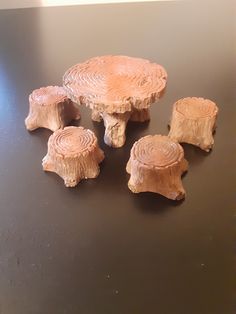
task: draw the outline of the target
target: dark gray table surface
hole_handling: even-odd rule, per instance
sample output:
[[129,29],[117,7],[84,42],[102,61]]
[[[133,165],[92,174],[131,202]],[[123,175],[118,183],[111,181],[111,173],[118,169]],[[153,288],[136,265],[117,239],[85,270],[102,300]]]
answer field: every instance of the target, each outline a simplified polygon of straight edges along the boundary
[[[65,7],[34,9],[0,10],[0,314],[9,314],[220,314],[235,313],[236,274],[235,267],[235,229],[236,211],[235,200],[236,178],[235,155],[236,149],[235,132],[236,112],[235,91],[236,81],[235,52],[236,26],[235,1],[166,2]],[[89,108],[81,108],[82,118],[79,124],[94,130],[106,155],[99,177],[94,180],[83,181],[74,189],[65,188],[61,179],[53,173],[42,172],[41,161],[47,150],[47,140],[52,132],[42,129],[30,133],[25,130],[24,119],[28,112],[28,95],[32,90],[42,86],[62,83],[62,76],[69,67],[90,57],[105,54],[120,54],[146,58],[163,65],[168,73],[168,87],[165,95],[160,102],[152,106],[150,123],[128,125],[126,145],[120,149],[109,148],[103,143],[104,125],[91,122]],[[147,134],[168,134],[167,126],[174,101],[184,96],[201,96],[214,100],[220,109],[213,151],[208,154],[193,146],[184,145],[185,155],[191,166],[182,180],[188,196],[181,202],[175,202],[150,193],[136,195],[131,193],[127,187],[128,175],[124,172],[130,149],[135,140]]]

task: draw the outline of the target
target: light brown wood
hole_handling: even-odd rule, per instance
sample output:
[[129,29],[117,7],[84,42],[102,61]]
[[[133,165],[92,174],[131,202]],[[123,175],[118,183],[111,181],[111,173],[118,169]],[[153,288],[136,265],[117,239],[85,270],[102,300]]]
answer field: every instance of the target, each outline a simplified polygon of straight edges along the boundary
[[99,111],[98,111],[94,109],[92,109],[91,118],[93,121],[97,122],[101,122],[102,121],[102,117]]
[[78,107],[72,100],[68,98],[64,89],[64,88],[56,86],[48,86],[37,89],[32,92],[29,97],[29,114],[25,121],[26,128],[30,131],[34,130],[41,127],[49,129],[52,131],[62,128],[69,124],[72,120],[76,120],[80,119],[80,115]]
[[125,132],[126,126],[130,116],[130,112],[126,112],[121,114],[118,113],[110,114],[103,112],[101,116],[102,116],[104,123],[105,129],[104,142],[108,145],[114,147],[121,147],[124,145],[126,138]]
[[180,144],[171,140],[168,136],[156,135],[152,136],[148,135],[135,142],[131,150],[130,157],[126,169],[130,176],[128,184],[129,189],[134,193],[147,192],[152,192],[160,194],[172,200],[179,200],[185,197],[186,193],[182,185],[181,176],[188,168],[188,163],[184,157],[184,151]]
[[130,117],[130,121],[139,122],[145,122],[150,120],[150,113],[149,109],[143,109],[141,110],[133,110]]
[[95,134],[90,130],[79,127],[70,126],[56,131],[50,136],[48,143],[48,150],[47,154],[44,158],[42,163],[44,171],[49,171],[57,173],[63,179],[66,186],[69,187],[73,187],[77,185],[81,179],[96,178],[100,171],[99,165],[105,157],[103,151],[99,148]]
[[210,100],[202,98],[191,97],[181,99],[174,104],[171,119],[169,137],[181,143],[183,142],[195,145],[208,152],[213,146],[214,142],[213,133],[215,129],[217,115],[218,113],[218,109],[215,103]]
[[104,139],[106,144],[113,147],[120,147],[124,145],[125,141],[125,133],[126,125],[129,119],[134,121],[143,122],[150,119],[149,110],[150,105],[158,100],[162,96],[166,86],[167,76],[165,69],[161,66],[144,59],[127,57],[128,56],[104,56],[92,58],[83,63],[78,64],[70,68],[65,74],[63,78],[64,86],[69,96],[76,102],[89,106],[92,111],[92,119],[97,122],[103,119],[106,129]]

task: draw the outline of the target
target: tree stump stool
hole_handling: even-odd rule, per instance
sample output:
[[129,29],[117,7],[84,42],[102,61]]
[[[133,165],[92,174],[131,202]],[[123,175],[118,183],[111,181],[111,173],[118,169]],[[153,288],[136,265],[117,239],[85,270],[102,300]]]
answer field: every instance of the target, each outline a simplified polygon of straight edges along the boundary
[[215,103],[208,99],[192,97],[189,97],[178,100],[175,104],[174,103],[170,127],[169,137],[181,143],[183,142],[195,145],[208,152],[213,147],[214,141],[213,136],[213,132],[216,126],[216,120],[218,112],[218,109]]
[[105,130],[104,142],[108,145],[114,147],[120,147],[124,145],[126,137],[125,136],[126,125],[129,119],[134,121],[143,122],[150,119],[149,110],[150,105],[158,100],[162,95],[166,85],[167,75],[165,69],[161,66],[144,59],[127,57],[128,56],[104,56],[92,58],[83,63],[78,64],[68,69],[63,78],[64,87],[67,91],[72,100],[78,103],[87,105],[92,111],[92,120],[97,121],[104,120]]
[[135,142],[131,150],[130,157],[126,169],[130,176],[128,184],[129,189],[134,193],[147,192],[152,192],[160,194],[172,200],[179,200],[185,197],[185,191],[182,185],[181,176],[188,168],[188,164],[184,157],[184,151],[180,144],[171,140],[169,137],[160,135],[153,135],[155,136],[148,135]]
[[25,121],[26,128],[30,131],[34,130],[41,127],[49,129],[52,131],[62,128],[69,124],[72,120],[76,120],[80,119],[79,109],[78,109],[77,105],[73,103],[71,99],[68,98],[63,87],[53,86],[48,86],[37,89],[32,92],[29,97],[29,114]]
[[79,127],[70,126],[56,131],[50,136],[48,143],[48,150],[47,154],[44,158],[42,163],[44,171],[49,171],[57,173],[60,177],[64,179],[64,182],[67,187],[75,187],[81,179],[96,178],[100,172],[99,165],[104,158],[104,152],[99,148],[95,134],[90,130]]

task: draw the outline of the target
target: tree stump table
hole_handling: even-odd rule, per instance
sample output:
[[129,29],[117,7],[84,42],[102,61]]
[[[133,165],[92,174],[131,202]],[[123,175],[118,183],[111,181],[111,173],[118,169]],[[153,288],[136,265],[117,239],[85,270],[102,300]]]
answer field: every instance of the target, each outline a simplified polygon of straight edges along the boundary
[[179,200],[185,197],[185,191],[182,185],[181,176],[188,168],[188,164],[184,157],[184,151],[180,144],[171,140],[169,137],[160,135],[153,135],[155,136],[148,135],[135,142],[131,150],[130,157],[126,169],[130,176],[128,184],[129,189],[134,193],[147,192],[152,192],[160,194],[172,200]]
[[174,105],[171,119],[169,137],[181,143],[182,142],[192,144],[199,147],[203,150],[208,152],[213,146],[214,142],[213,135],[213,131],[215,130],[217,114],[218,114],[218,109],[215,103],[210,100],[202,98],[193,97],[189,97],[178,100]]
[[60,177],[64,179],[64,182],[67,187],[73,187],[77,185],[81,179],[96,178],[100,172],[99,165],[104,158],[104,153],[98,146],[97,139],[94,133],[90,130],[79,127],[70,126],[56,131],[50,136],[48,143],[48,151],[43,160],[43,170],[57,173]]
[[104,120],[105,130],[104,142],[108,145],[114,147],[120,147],[124,145],[125,141],[125,131],[128,120],[143,122],[149,119],[149,106],[160,98],[166,86],[167,74],[163,67],[144,59],[127,57],[128,56],[103,56],[93,58],[83,63],[78,64],[68,69],[63,78],[64,87],[67,91],[70,98],[77,103],[84,104],[92,109],[92,120],[97,121]]
[[54,131],[64,127],[69,124],[72,120],[76,120],[80,119],[80,114],[76,104],[73,103],[71,99],[68,98],[65,91],[63,87],[53,86],[48,86],[37,89],[32,92],[29,97],[29,114],[25,121],[26,128],[30,131],[34,130],[41,127],[49,129],[52,131]]

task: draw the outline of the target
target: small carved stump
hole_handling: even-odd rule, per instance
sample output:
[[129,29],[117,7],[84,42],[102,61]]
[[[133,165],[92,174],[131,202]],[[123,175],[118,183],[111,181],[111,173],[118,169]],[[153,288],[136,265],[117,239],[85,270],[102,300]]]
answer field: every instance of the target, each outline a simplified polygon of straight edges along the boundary
[[170,127],[169,137],[179,142],[183,142],[195,145],[208,152],[213,147],[214,141],[213,136],[213,132],[215,129],[216,120],[218,112],[218,108],[215,103],[210,100],[201,98],[191,97],[181,99],[174,104],[173,109]]
[[151,192],[158,193],[172,200],[179,200],[185,197],[185,191],[182,185],[181,176],[188,168],[188,164],[184,157],[184,151],[180,144],[171,140],[169,137],[160,135],[153,135],[155,136],[148,135],[135,142],[131,150],[130,157],[126,168],[127,172],[131,175],[128,184],[129,189],[134,193],[147,192]]
[[144,59],[124,56],[103,56],[90,59],[83,63],[78,64],[68,69],[63,78],[64,86],[71,98],[76,102],[89,106],[92,111],[92,120],[100,122],[103,119],[105,127],[104,141],[108,145],[114,147],[120,147],[124,145],[126,139],[125,132],[128,120],[143,122],[150,119],[149,110],[150,105],[155,102],[162,96],[166,85],[167,75],[165,69],[161,66]]
[[77,105],[73,103],[71,99],[68,98],[65,92],[64,88],[56,86],[50,86],[37,89],[32,92],[29,97],[29,114],[25,121],[26,128],[30,131],[34,130],[41,127],[49,129],[52,131],[55,131],[68,125],[72,120],[76,120],[80,119],[79,109],[78,109]]
[[104,158],[104,152],[99,148],[95,134],[90,130],[79,127],[70,126],[56,131],[50,136],[48,143],[48,151],[46,156],[44,157],[42,165],[44,170],[54,172],[64,179],[64,182],[67,187],[73,187],[77,185],[81,179],[96,178],[100,172],[99,165]]

